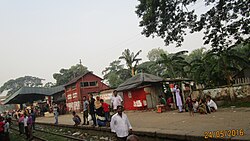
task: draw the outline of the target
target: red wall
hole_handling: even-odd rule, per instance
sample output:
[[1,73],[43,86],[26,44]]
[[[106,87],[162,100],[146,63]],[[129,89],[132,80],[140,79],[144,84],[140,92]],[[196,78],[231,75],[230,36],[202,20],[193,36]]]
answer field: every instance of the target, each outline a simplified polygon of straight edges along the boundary
[[[102,90],[108,89],[109,87],[100,81],[102,81],[102,79],[91,73],[89,73],[85,75],[81,78],[74,84],[68,85],[71,87],[71,86],[76,84],[76,89],[73,90],[71,89],[68,91],[65,89],[66,103],[77,102],[77,101],[81,101],[81,110],[82,108],[82,98],[83,96],[87,96],[88,99],[88,95],[89,93],[100,92]],[[97,86],[93,86],[81,88],[81,82],[90,82],[92,81],[97,81],[98,85]],[[73,98],[73,93],[77,93],[77,97]],[[68,95],[71,95],[72,97],[72,99],[68,99]]]
[[146,94],[147,94],[144,90],[144,88],[139,88],[141,89],[131,90],[130,93],[131,91],[132,98],[129,98],[128,96],[128,92],[130,91],[124,91],[123,93],[124,105],[125,110],[138,110],[146,108],[147,107],[140,107],[142,108],[136,107],[134,107],[134,105],[133,101],[140,100],[142,103],[143,105],[143,100],[146,100]]

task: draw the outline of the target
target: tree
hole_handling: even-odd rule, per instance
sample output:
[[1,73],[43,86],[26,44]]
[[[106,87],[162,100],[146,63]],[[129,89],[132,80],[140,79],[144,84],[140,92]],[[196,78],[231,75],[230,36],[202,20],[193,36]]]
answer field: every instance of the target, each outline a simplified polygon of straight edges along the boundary
[[120,65],[121,61],[120,60],[116,60],[112,62],[111,62],[109,66],[105,68],[106,69],[102,71],[102,74],[104,74],[104,79],[107,79],[109,74],[112,73],[116,73],[120,70],[124,68],[123,65]]
[[191,52],[186,58],[186,60],[189,64],[190,63],[195,60],[201,60],[206,54],[205,50],[207,49],[203,47],[202,48],[196,49]]
[[81,64],[77,64],[77,65],[72,66],[68,69],[66,69],[62,68],[59,72],[60,73],[55,73],[53,74],[53,78],[56,79],[56,86],[65,84],[67,83],[74,78],[79,76],[87,72],[88,72],[87,67],[86,67]]
[[238,73],[240,71],[246,66],[248,66],[250,62],[248,61],[246,57],[235,49],[233,49],[237,46],[231,46],[233,47],[226,48],[212,49],[212,50],[208,52],[207,57],[212,58],[210,57],[214,57],[217,61],[218,62],[214,64],[217,66],[212,68],[215,68],[218,72],[220,69],[220,74],[222,74],[222,78],[225,80],[227,85],[232,85],[234,75]]
[[46,88],[50,88],[55,86],[57,84],[50,82],[48,82],[44,84],[45,89]]
[[185,61],[184,54],[188,53],[188,51],[182,51],[172,54],[164,53],[166,54],[161,54],[161,59],[157,62],[160,64],[164,65],[165,67],[165,77],[175,78],[180,77],[186,77],[187,75],[184,68],[187,66],[189,66],[189,64]]
[[229,48],[212,49],[207,52],[204,53],[201,57],[194,59],[190,62],[191,66],[190,72],[193,79],[197,82],[206,85],[206,87],[214,87],[224,85],[232,85],[235,76],[245,68],[249,68],[250,60],[248,59],[248,55],[250,51],[250,47],[246,46],[238,47],[240,46],[233,46]]
[[109,85],[111,88],[115,88],[117,87],[123,82],[127,79],[131,77],[130,72],[125,70],[123,65],[119,64],[122,62],[120,60],[116,60],[112,62],[111,62],[109,66],[105,68],[106,69],[102,71],[102,74],[104,74],[104,79],[106,79],[107,80]]
[[155,61],[146,61],[148,62],[144,62],[138,65],[137,69],[139,73],[147,73],[162,77],[164,75],[163,71],[164,73],[165,68],[163,67],[164,66],[159,64]]
[[166,52],[162,49],[159,48],[155,48],[149,51],[147,56],[150,61],[156,61],[160,59],[161,58],[161,54],[164,54]]
[[125,49],[123,53],[122,51],[122,56],[119,57],[119,59],[121,59],[125,60],[126,64],[128,68],[131,72],[132,76],[136,75],[135,74],[136,68],[140,60],[142,60],[141,58],[137,58],[138,56],[142,51],[143,50],[139,50],[135,55],[134,52],[130,52],[130,51],[129,49]]
[[7,95],[13,94],[14,93],[18,90],[23,87],[42,87],[43,83],[42,82],[44,79],[36,77],[30,76],[23,76],[25,77],[20,77],[16,79],[12,79],[4,83],[4,85],[0,87],[0,93],[1,93],[6,90],[7,91],[8,91]]
[[[203,0],[198,2],[198,0],[138,0],[139,2],[136,8],[136,13],[141,19],[139,26],[144,27],[142,32],[146,37],[153,36],[158,36],[164,39],[166,45],[176,42],[176,46],[181,46],[182,42],[184,41],[184,37],[188,31],[191,33],[204,31],[204,35],[203,39],[205,44],[211,44],[212,48],[224,47],[228,47],[235,44],[248,43],[250,42],[249,32],[250,34],[250,13],[249,15],[250,7],[250,0]],[[193,7],[194,5],[205,6],[208,10],[203,13],[197,13]]]

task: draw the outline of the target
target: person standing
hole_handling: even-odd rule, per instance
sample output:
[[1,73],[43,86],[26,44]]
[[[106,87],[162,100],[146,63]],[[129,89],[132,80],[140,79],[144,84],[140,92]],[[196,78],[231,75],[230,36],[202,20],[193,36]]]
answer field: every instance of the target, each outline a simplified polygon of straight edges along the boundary
[[186,107],[188,107],[188,110],[190,114],[190,116],[194,116],[193,102],[190,95],[189,97],[188,95],[186,102]]
[[91,126],[95,126],[93,127],[97,126],[95,112],[95,99],[94,99],[92,94],[89,94],[89,112],[93,121],[93,125]]
[[117,96],[117,91],[115,91],[117,90],[113,91],[113,97],[112,95],[111,101],[112,107],[115,113],[116,113],[117,109],[118,104],[119,105],[122,105],[123,101],[121,97],[118,95]]
[[180,93],[180,90],[178,85],[176,85],[175,93],[176,95],[176,103],[178,107],[180,113],[181,111],[182,113],[182,101]]
[[4,140],[2,141],[10,141],[9,132],[10,124],[11,120],[10,116],[7,120],[6,118],[6,122],[4,126]]
[[31,109],[31,113],[32,121],[32,126],[33,130],[35,130],[35,126],[36,114],[35,109]]
[[18,114],[18,118],[19,116],[18,121],[19,131],[20,135],[24,133],[24,115],[20,113]]
[[27,123],[28,129],[29,139],[32,139],[33,137],[32,130],[33,120],[31,114],[28,114],[28,118]]
[[123,112],[123,106],[119,105],[117,107],[117,112],[116,114],[112,116],[110,125],[111,129],[111,133],[112,132],[116,133],[117,139],[119,141],[126,141],[126,139],[129,134],[129,131],[131,134],[132,130],[132,127],[126,114],[124,113]]
[[55,121],[56,126],[58,123],[58,119],[59,114],[58,110],[59,112],[57,104],[53,103],[53,110]]
[[87,125],[85,124],[89,125],[88,116],[89,103],[87,99],[86,100],[86,96],[83,96],[83,124],[81,125]]
[[100,101],[102,105],[105,116],[106,123],[107,122],[109,122],[110,117],[109,104],[108,104],[105,102],[104,101],[102,98]]
[[4,116],[3,118],[0,114],[0,140],[2,141],[4,138],[4,124],[5,126],[4,120]]
[[27,124],[28,120],[28,117],[26,111],[24,114],[24,126],[26,138],[29,139],[30,135],[29,137],[29,133],[28,122]]

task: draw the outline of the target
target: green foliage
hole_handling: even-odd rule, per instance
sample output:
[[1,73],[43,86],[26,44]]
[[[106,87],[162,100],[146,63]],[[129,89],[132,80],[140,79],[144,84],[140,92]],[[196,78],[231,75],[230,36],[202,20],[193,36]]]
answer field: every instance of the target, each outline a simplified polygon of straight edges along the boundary
[[120,60],[116,60],[112,62],[111,62],[109,66],[104,69],[106,70],[103,70],[102,74],[104,74],[104,79],[108,81],[108,83],[111,88],[115,88],[119,86],[120,84],[126,80],[131,77],[130,71],[126,69],[124,69],[124,66],[120,64],[121,62]]
[[65,69],[63,68],[58,72],[60,73],[55,73],[53,74],[53,78],[56,79],[56,86],[65,84],[67,83],[74,78],[79,76],[87,72],[88,72],[87,67],[84,66],[80,64],[76,64],[78,65],[71,66],[69,69]]
[[156,62],[157,61],[146,61],[148,62],[144,62],[139,65],[138,64],[137,71],[139,73],[143,73],[141,72],[151,74],[162,77],[164,74],[165,67],[164,67]]
[[206,54],[205,50],[207,50],[203,47],[201,48],[193,50],[186,58],[185,58],[188,63],[190,63],[194,60],[198,60],[202,59],[205,55]]
[[221,48],[217,49],[217,48],[212,49],[205,53],[205,55],[202,54],[200,58],[193,58],[193,60],[189,63],[191,64],[190,75],[196,82],[204,84],[208,87],[212,87],[224,85],[232,85],[234,79],[243,69],[248,68],[249,68],[250,61],[248,55],[250,51],[249,45],[241,46],[242,45],[238,46],[234,46],[227,48]]
[[109,85],[111,88],[115,88],[119,86],[123,81],[120,77],[119,79],[119,75],[115,73],[110,73],[107,78],[108,80]]
[[185,59],[185,54],[189,52],[187,51],[181,51],[173,54],[169,54],[165,53],[166,54],[161,54],[161,57],[157,62],[165,67],[164,74],[165,77],[172,78],[182,77],[187,77],[187,75],[185,71],[185,67],[189,66],[189,64]]
[[193,79],[196,83],[203,84],[208,88],[213,88],[218,86],[227,85],[232,85],[234,80],[239,76],[237,75],[247,68],[250,68],[250,44],[245,45],[243,44],[241,45],[228,47],[214,48],[210,50],[206,51],[205,48],[196,49],[189,54],[187,54],[187,51],[182,51],[175,53],[170,54],[166,52],[165,54],[161,54],[159,59],[155,61],[149,61],[142,63],[138,66],[138,71],[152,74],[166,78],[189,78]]
[[122,51],[122,56],[119,57],[119,59],[121,59],[125,60],[126,64],[128,68],[131,72],[132,76],[135,74],[136,68],[140,60],[142,60],[141,58],[137,58],[138,56],[142,51],[143,50],[139,50],[135,55],[134,52],[130,52],[130,51],[129,49],[125,49],[123,53]]
[[0,92],[2,92],[6,90],[8,91],[8,94],[7,95],[15,93],[16,91],[22,87],[42,87],[43,83],[42,82],[44,79],[36,77],[30,76],[23,76],[25,77],[20,77],[16,79],[12,79],[4,83],[4,85],[0,87]]
[[150,61],[156,61],[160,59],[161,58],[161,54],[164,54],[166,52],[164,50],[159,48],[154,48],[156,49],[153,49],[149,51],[147,56]]
[[[176,42],[176,46],[181,46],[182,42],[184,41],[184,37],[189,30],[191,33],[204,31],[204,35],[203,39],[205,44],[211,44],[212,48],[224,47],[228,47],[234,44],[239,44],[249,42],[250,38],[249,36],[250,30],[249,31],[250,23],[250,15],[249,13],[250,9],[250,0],[203,0],[201,1],[195,0],[139,0],[139,3],[136,8],[136,13],[141,20],[139,26],[144,27],[142,32],[146,37],[153,36],[158,36],[164,39],[166,45]],[[203,13],[197,13],[193,7],[198,7],[195,5],[204,6],[209,10]]]

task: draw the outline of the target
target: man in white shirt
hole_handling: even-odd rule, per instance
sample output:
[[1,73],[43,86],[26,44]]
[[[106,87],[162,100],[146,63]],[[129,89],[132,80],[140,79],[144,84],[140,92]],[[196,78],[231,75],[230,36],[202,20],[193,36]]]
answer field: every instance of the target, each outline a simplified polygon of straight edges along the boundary
[[116,89],[113,93],[113,95],[111,99],[112,109],[113,107],[114,112],[118,111],[117,110],[117,106],[119,105],[122,105],[123,100],[122,99],[118,94],[117,96],[117,92]]
[[112,132],[116,133],[118,141],[126,141],[126,139],[129,134],[129,132],[133,131],[132,130],[132,127],[130,123],[126,114],[124,113],[123,112],[123,107],[120,105],[118,105],[117,108],[117,112],[116,114],[112,116],[110,125],[111,129],[111,133]]
[[211,96],[207,96],[207,105],[209,109],[210,112],[214,112],[217,111],[217,106],[215,102],[211,99]]

